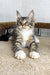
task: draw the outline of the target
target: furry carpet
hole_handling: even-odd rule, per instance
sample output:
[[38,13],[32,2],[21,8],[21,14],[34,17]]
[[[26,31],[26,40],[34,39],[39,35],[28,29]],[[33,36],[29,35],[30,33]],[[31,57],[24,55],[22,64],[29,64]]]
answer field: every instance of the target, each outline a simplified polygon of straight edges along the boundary
[[25,51],[27,53],[27,57],[23,60],[16,60],[18,59],[14,58],[14,54],[12,50],[12,46],[11,41],[6,42],[2,42],[1,40],[0,45],[0,75],[50,75],[50,38],[46,37],[41,37],[39,38],[40,40],[39,48],[41,49],[39,49],[40,57],[39,59],[33,59],[29,58],[28,54],[28,50],[26,48]]

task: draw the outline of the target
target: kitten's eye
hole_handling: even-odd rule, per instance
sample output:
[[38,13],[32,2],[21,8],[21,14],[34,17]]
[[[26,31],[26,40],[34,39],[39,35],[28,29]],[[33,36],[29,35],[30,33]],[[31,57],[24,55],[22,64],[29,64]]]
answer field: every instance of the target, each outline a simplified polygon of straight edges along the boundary
[[21,24],[21,22],[17,22],[17,25],[20,26]]
[[31,23],[30,25],[29,23],[29,27],[32,27]]
[[31,22],[29,25],[30,26],[32,26]]

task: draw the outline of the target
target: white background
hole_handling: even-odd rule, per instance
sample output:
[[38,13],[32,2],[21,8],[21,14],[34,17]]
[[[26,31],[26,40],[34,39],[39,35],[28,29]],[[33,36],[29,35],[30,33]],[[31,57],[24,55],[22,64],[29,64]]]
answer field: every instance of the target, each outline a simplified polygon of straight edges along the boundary
[[16,14],[16,10],[18,10],[21,14],[23,16],[27,16],[32,9],[34,10],[35,14],[35,18],[36,22],[47,22],[48,23],[49,22],[50,24],[50,0],[0,0],[0,22],[5,22],[12,21],[16,21],[16,16],[17,18]]

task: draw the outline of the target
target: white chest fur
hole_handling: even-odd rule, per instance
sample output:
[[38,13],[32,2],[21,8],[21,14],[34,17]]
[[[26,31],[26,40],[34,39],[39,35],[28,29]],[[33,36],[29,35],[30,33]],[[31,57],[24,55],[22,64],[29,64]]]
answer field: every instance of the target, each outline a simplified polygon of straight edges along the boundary
[[23,41],[22,46],[25,47],[26,45],[27,39],[28,41],[29,36],[33,34],[33,29],[28,30],[26,29],[23,30],[19,32],[21,33],[23,37]]

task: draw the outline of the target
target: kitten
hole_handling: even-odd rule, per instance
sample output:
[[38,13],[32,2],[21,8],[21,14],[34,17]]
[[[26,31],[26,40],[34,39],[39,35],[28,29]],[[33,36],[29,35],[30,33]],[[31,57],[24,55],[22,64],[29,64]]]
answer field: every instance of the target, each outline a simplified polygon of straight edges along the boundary
[[34,14],[33,10],[32,10],[27,17],[22,17],[18,11],[17,12],[17,25],[13,32],[13,38],[12,36],[13,40],[13,50],[15,53],[15,57],[18,59],[24,59],[26,56],[26,54],[23,50],[23,48],[28,47],[30,50],[29,56],[32,58],[39,58],[40,56],[38,52],[38,46],[35,39],[34,30],[35,23],[34,18]]

